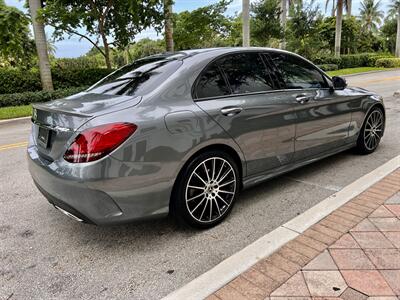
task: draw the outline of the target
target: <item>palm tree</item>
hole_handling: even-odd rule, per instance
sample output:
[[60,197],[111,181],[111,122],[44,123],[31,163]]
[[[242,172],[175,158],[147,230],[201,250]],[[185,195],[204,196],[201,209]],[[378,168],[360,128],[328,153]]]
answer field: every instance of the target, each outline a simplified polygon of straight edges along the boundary
[[390,6],[389,14],[396,16],[397,20],[397,29],[396,42],[395,55],[396,57],[400,57],[400,0],[395,0]]
[[365,0],[361,3],[360,14],[362,25],[362,27],[368,32],[375,32],[378,30],[378,26],[382,23],[382,20],[384,16],[383,11],[380,10],[380,1],[375,2],[375,0]]
[[242,0],[242,9],[243,29],[243,47],[249,47],[250,45],[250,15],[249,17],[250,11],[250,7],[249,0]]
[[43,22],[38,18],[38,11],[42,6],[41,0],[29,0],[29,10],[31,15],[34,34],[35,42],[36,47],[38,56],[40,73],[41,81],[43,90],[50,91],[54,90],[53,85],[52,78],[49,59],[47,43]]
[[173,4],[171,0],[164,0],[164,6],[165,26],[165,31],[166,51],[169,52],[173,52],[174,50],[173,32],[172,11],[172,4]]
[[[286,26],[286,22],[288,10],[288,0],[281,0],[281,14],[280,18],[281,24],[282,29],[285,31]],[[284,37],[280,44],[280,48],[283,49],[287,48],[286,47],[286,43]]]
[[[347,17],[350,17],[352,14],[352,0],[346,0],[348,1],[344,1],[344,5],[346,9],[346,13]],[[336,5],[335,1],[332,1],[331,16],[332,17],[334,17],[336,14]],[[326,12],[328,8],[330,0],[328,0],[326,1],[325,12]]]
[[351,16],[352,8],[352,0],[347,0],[346,3],[346,8],[347,16]]
[[[343,17],[343,7],[345,6],[348,12],[351,5],[350,0],[335,0],[336,2],[336,18],[335,39],[335,46],[334,48],[335,56],[338,57],[340,56],[341,42],[342,25]],[[329,4],[330,0],[326,0],[326,8]]]

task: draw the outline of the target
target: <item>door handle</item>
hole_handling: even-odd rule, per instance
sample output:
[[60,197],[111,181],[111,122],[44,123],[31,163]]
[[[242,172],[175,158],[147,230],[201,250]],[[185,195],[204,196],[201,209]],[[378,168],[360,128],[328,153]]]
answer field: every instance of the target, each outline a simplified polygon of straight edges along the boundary
[[296,101],[301,104],[303,104],[307,102],[311,99],[311,97],[305,94],[301,94],[296,96]]
[[242,107],[225,107],[221,109],[221,113],[226,116],[233,116],[240,113],[243,109]]

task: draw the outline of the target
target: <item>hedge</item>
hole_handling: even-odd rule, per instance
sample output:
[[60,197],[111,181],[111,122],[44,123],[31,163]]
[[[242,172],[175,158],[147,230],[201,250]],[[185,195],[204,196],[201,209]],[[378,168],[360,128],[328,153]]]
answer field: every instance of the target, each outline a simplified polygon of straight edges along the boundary
[[375,63],[376,67],[392,68],[396,68],[400,67],[400,58],[381,58],[375,61],[377,62]]
[[338,65],[334,64],[321,64],[323,65],[318,65],[318,67],[324,71],[331,71],[338,70]]
[[342,55],[339,57],[320,57],[315,59],[314,62],[319,65],[328,65],[333,64],[338,65],[339,69],[351,68],[362,67],[375,67],[376,61],[382,58],[390,58],[390,55],[386,54],[368,53],[364,53],[360,54]]
[[52,92],[43,91],[35,92],[30,92],[7,94],[0,94],[0,107],[14,106],[25,105],[32,104],[30,103],[44,102],[65,97],[75,94],[87,89],[87,86],[83,87],[78,87],[70,88],[66,89],[56,90]]
[[[23,70],[12,68],[0,69],[0,94],[7,94],[39,91],[42,89],[41,84],[39,71],[37,69],[27,70]],[[110,73],[110,70],[102,68],[85,69],[67,68],[63,69],[59,68],[52,69],[53,82],[55,90],[68,88],[72,87],[89,86],[93,84]]]

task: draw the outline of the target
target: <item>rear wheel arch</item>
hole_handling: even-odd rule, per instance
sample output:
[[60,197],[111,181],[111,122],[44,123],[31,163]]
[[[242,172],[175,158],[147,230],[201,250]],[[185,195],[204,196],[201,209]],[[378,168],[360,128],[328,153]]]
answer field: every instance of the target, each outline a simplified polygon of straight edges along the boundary
[[189,165],[192,160],[203,153],[214,151],[221,151],[227,153],[234,161],[237,165],[239,172],[239,184],[240,182],[239,191],[242,187],[242,180],[244,173],[245,162],[240,158],[240,156],[235,149],[228,145],[224,144],[213,144],[204,147],[200,149],[190,156],[186,161],[179,171],[174,182],[170,197],[169,207],[171,212],[172,206],[172,198],[174,194],[178,180],[187,166]]

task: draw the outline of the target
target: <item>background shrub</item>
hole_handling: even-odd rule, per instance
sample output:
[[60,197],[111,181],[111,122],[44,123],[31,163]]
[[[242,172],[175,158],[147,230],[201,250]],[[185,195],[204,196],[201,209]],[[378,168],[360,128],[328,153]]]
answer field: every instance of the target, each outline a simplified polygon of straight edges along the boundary
[[105,62],[103,57],[100,55],[96,56],[84,56],[73,58],[58,58],[51,60],[51,67],[54,69],[59,68],[66,69],[64,68],[78,69],[82,69],[86,68],[90,69],[95,68],[106,68]]
[[[0,71],[0,94],[5,94],[29,92],[42,91],[39,71],[38,69],[24,70],[13,68],[2,68]],[[110,73],[112,71],[102,68],[94,68],[88,69],[67,67],[69,68],[53,68],[52,70],[53,82],[55,89],[63,89],[72,87],[89,86],[93,84]]]
[[109,74],[111,71],[103,68],[87,69],[81,69],[67,68],[65,69],[58,69],[52,70],[53,81],[55,89],[62,89],[71,87],[90,86]]
[[78,87],[70,88],[66,89],[56,90],[52,92],[43,91],[31,92],[18,93],[8,94],[0,94],[0,107],[12,106],[27,105],[33,103],[44,102],[65,97],[78,93],[88,88],[87,85],[83,87]]
[[395,68],[400,67],[400,58],[381,58],[376,60],[376,67],[393,68]]
[[324,71],[331,71],[338,70],[338,65],[336,64],[322,64],[317,66]]
[[341,55],[339,58],[330,56],[326,57],[321,57],[314,59],[314,63],[321,65],[328,65],[333,64],[338,65],[339,69],[351,68],[364,67],[375,67],[377,59],[386,58],[390,58],[391,56],[390,54],[374,53],[363,53],[359,54]]
[[313,60],[313,64],[314,63],[318,65],[328,65],[332,64],[337,65],[339,66],[341,62],[341,58],[339,58],[332,56],[320,56],[322,57],[317,57]]

